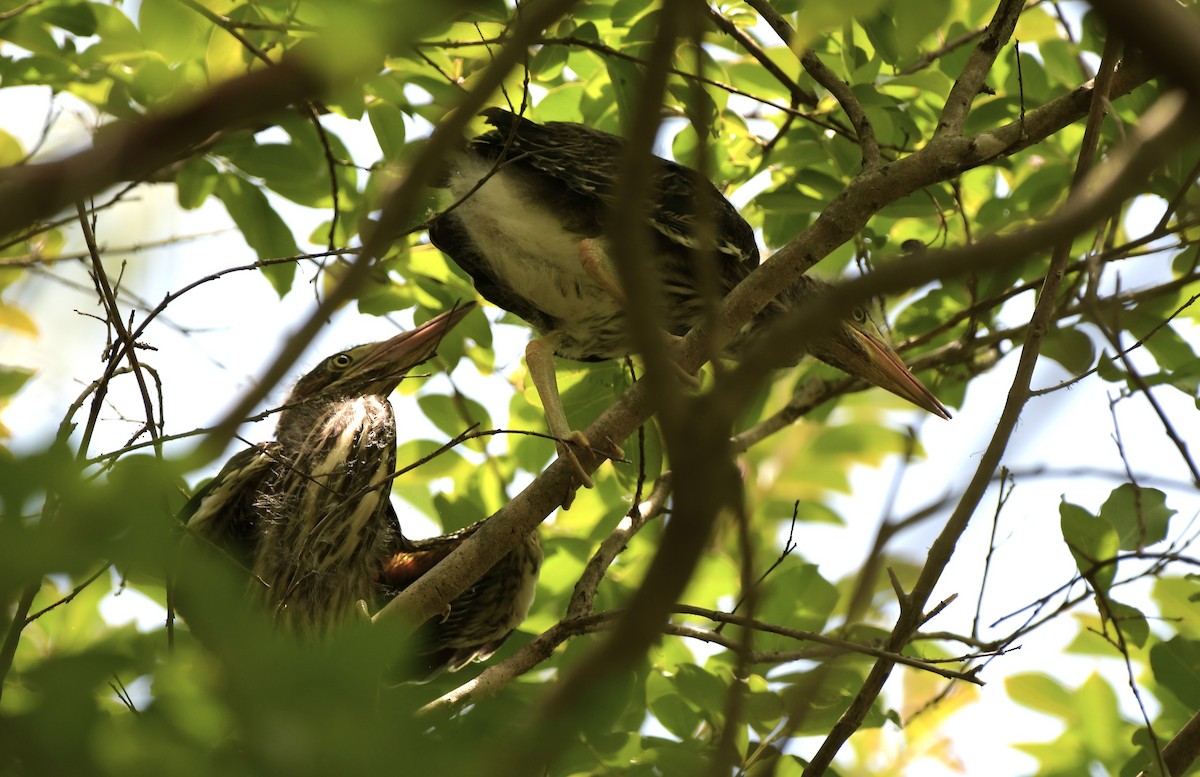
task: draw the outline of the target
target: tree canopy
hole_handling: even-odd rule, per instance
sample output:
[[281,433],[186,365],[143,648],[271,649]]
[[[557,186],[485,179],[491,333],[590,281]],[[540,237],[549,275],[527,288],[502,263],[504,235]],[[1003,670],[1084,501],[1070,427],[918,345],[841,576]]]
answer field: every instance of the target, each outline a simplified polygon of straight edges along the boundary
[[[1192,441],[1200,434],[1197,215],[1200,18],[1192,2],[914,0],[385,2],[367,0],[0,0],[0,325],[9,337],[0,373],[6,454],[0,459],[0,770],[5,774],[196,774],[765,775],[986,773],[996,757],[1036,774],[1200,775],[1200,557],[1196,553],[1199,471]],[[401,432],[393,496],[402,525],[448,532],[491,517],[466,543],[384,608],[316,640],[282,632],[246,595],[249,577],[189,540],[177,516],[189,494],[250,440],[268,437],[283,388],[324,354],[311,345],[380,338],[477,296],[468,276],[428,242],[428,223],[451,204],[439,186],[449,154],[485,127],[478,112],[491,105],[626,136],[632,168],[651,151],[702,171],[752,225],[766,260],[681,341],[623,362],[557,365],[568,415],[591,438],[620,444],[624,461],[582,455],[596,482],[559,510],[575,476],[556,456],[518,348],[528,330],[516,316],[481,305],[443,341],[428,373],[393,395]],[[547,554],[531,615],[494,658],[422,684],[390,685],[386,670],[417,623],[445,615],[446,605],[534,528]],[[900,355],[956,416],[943,422],[811,361],[780,371],[773,350],[802,348],[860,304],[879,305]],[[768,302],[809,269],[834,284],[737,364],[709,358]],[[137,596],[159,619],[137,626],[105,608]],[[670,359],[702,376],[695,388],[660,379]]]

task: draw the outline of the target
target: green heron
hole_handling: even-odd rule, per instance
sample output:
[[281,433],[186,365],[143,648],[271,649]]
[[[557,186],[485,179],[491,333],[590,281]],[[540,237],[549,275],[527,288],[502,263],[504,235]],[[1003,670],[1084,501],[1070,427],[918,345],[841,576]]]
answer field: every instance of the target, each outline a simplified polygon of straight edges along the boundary
[[[620,225],[609,224],[625,140],[573,122],[536,123],[497,107],[482,113],[494,128],[476,138],[452,161],[447,185],[457,205],[434,220],[429,239],[471,276],[481,296],[529,322],[540,336],[526,349],[530,371],[543,402],[552,436],[585,445],[587,438],[569,429],[553,379],[552,353],[571,360],[594,361],[622,357],[631,351],[621,293],[608,269],[607,235]],[[654,236],[653,259],[663,293],[659,319],[669,334],[681,337],[702,320],[706,304],[698,273],[697,209],[702,202],[712,208],[704,218],[716,226],[713,246],[721,294],[727,293],[760,263],[753,230],[709,180],[691,168],[651,156],[653,194],[647,220]],[[905,366],[866,312],[861,309],[808,349],[814,357],[889,391],[940,417],[949,418],[947,409]],[[730,343],[727,355],[736,358],[764,326],[828,288],[824,282],[804,276],[771,303]],[[591,483],[567,445],[558,446],[578,470],[585,486]],[[788,354],[793,364],[802,355]]]
[[[483,661],[490,657],[523,621],[533,600],[543,554],[537,532],[530,532],[525,539],[449,605],[446,612],[425,622],[415,634],[414,658],[402,671],[407,678],[422,681],[431,679],[443,670],[456,671],[472,661]],[[457,547],[482,524],[478,522],[450,534],[421,540],[402,539],[402,548],[389,557],[383,565],[380,583],[382,599],[389,599],[406,588]]]
[[[441,314],[415,329],[385,341],[358,346],[329,357],[298,381],[280,413],[276,441],[261,443],[232,456],[220,473],[191,499],[183,514],[189,529],[241,561],[262,585],[264,598],[283,622],[301,633],[320,633],[356,610],[359,601],[378,604],[428,569],[466,535],[462,532],[431,540],[410,541],[403,535],[389,498],[396,459],[396,423],[388,397],[409,370],[431,357],[442,337],[465,316],[473,304]],[[424,627],[416,650],[428,665],[445,651],[447,663],[465,664],[463,632],[479,621],[479,654],[522,621],[531,601],[541,555],[536,535],[494,567],[473,589],[452,602],[443,623]],[[410,566],[407,582],[399,567]]]

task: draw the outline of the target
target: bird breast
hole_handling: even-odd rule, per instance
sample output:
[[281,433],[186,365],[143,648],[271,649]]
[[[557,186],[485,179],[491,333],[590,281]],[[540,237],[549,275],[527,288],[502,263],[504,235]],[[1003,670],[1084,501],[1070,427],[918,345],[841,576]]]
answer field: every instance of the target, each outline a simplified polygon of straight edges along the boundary
[[480,186],[480,181],[495,169],[493,163],[465,153],[458,161],[452,174],[449,187],[455,202],[467,198],[458,205],[456,217],[490,266],[493,275],[551,317],[564,322],[582,322],[591,319],[609,319],[622,315],[616,301],[584,271],[579,259],[579,242],[590,237],[602,241],[601,233],[585,234],[568,227],[563,214],[554,211],[513,166],[501,166]]
[[267,585],[274,603],[293,623],[321,625],[352,610],[355,601],[371,596],[376,565],[386,552],[384,539],[388,526],[384,517],[395,460],[395,424],[391,406],[383,396],[363,396],[332,403],[319,409],[309,434],[300,445],[285,452],[286,461],[259,504],[265,522],[254,565],[256,575]]

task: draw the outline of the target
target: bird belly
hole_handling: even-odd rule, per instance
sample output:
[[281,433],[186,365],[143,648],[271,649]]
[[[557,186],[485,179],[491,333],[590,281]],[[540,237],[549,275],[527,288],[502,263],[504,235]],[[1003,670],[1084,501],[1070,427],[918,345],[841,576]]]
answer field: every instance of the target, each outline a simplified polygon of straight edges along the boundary
[[[467,196],[450,215],[459,221],[490,268],[491,275],[557,322],[552,330],[541,332],[558,354],[571,358],[610,358],[627,353],[622,312],[616,301],[584,270],[578,253],[581,240],[603,238],[570,230],[553,210],[539,205],[520,180],[519,175],[502,168],[475,189],[481,179],[493,169],[490,163],[471,157],[463,157],[451,177],[450,188],[456,202]],[[610,345],[597,350],[597,331],[609,332]]]

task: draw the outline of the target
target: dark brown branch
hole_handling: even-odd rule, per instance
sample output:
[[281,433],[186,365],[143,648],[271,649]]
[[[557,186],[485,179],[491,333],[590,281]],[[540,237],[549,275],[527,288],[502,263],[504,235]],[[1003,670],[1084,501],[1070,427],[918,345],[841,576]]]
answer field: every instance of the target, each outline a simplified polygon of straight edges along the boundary
[[1185,89],[1195,99],[1200,100],[1200,51],[1195,44],[1200,38],[1200,21],[1194,13],[1172,0],[1142,0],[1134,4],[1116,0],[1092,0],[1091,4],[1108,23],[1109,28],[1138,48],[1144,57],[1173,81]]
[[[872,126],[861,105],[848,86],[809,49],[800,54],[800,62],[810,76],[833,95],[854,126],[858,142],[862,150],[864,170],[878,167],[881,158],[878,143]],[[791,26],[767,0],[747,0],[748,4],[758,12],[785,44],[791,46],[795,39],[795,33]]]
[[815,107],[819,101],[815,94],[796,83],[748,34],[713,7],[708,5],[708,18],[726,34],[735,40],[753,56],[762,66],[769,73],[786,88],[797,103]]
[[23,589],[20,597],[13,611],[12,618],[6,631],[4,640],[0,647],[0,698],[2,698],[8,673],[11,669],[13,660],[19,643],[22,632],[27,623],[27,617],[33,601],[40,589],[41,585],[40,580]]
[[60,160],[0,171],[0,235],[7,235],[104,190],[118,182],[143,180],[156,170],[168,164],[215,133],[252,124],[320,92],[326,85],[321,72],[300,58],[290,58],[269,69],[253,72],[214,87],[189,105],[148,118],[114,124],[99,137],[92,148]]
[[663,513],[672,490],[672,479],[669,471],[660,477],[645,504],[634,504],[626,516],[593,554],[576,584],[566,610],[566,619],[582,617],[592,612],[596,592],[608,569],[617,556],[648,521],[653,520]]
[[[1163,748],[1161,754],[1161,760],[1167,769],[1167,774],[1171,777],[1183,777],[1188,771],[1191,766],[1200,756],[1200,711],[1198,711]],[[1143,771],[1137,777],[1148,777],[1147,772]]]
[[879,145],[872,125],[864,110],[847,83],[843,81],[810,49],[801,54],[801,63],[809,75],[833,95],[853,125],[862,151],[862,165],[864,169],[876,168],[881,162]]
[[1000,51],[1010,39],[1024,6],[1024,0],[1001,0],[980,41],[973,49],[967,62],[948,95],[934,137],[950,134],[957,135],[961,133],[973,102],[983,86],[987,75]]
[[[149,433],[153,441],[158,442],[161,432],[156,424],[153,402],[141,363],[137,356],[135,339],[125,325],[118,307],[117,300],[100,257],[95,236],[84,205],[81,201],[77,206],[77,213],[91,259],[93,274],[110,326],[116,330],[120,342],[111,345],[105,374],[110,376],[123,356],[129,364],[138,384],[146,416],[143,429]],[[78,453],[81,458],[86,457],[87,439],[84,440]],[[155,454],[161,458],[161,445],[155,444]],[[103,386],[96,396],[103,397]]]
[[694,615],[761,631],[776,634],[798,640],[812,642],[834,648],[844,652],[851,652],[885,659],[901,664],[924,670],[931,671],[944,677],[966,681],[981,686],[985,684],[975,676],[975,672],[960,672],[933,667],[928,662],[860,643],[826,636],[815,632],[793,629],[759,621],[743,616],[686,605],[679,605],[673,610],[678,613]]

